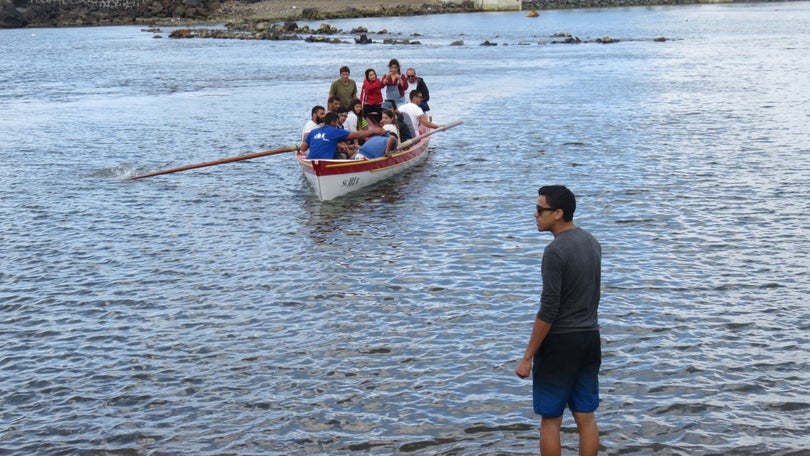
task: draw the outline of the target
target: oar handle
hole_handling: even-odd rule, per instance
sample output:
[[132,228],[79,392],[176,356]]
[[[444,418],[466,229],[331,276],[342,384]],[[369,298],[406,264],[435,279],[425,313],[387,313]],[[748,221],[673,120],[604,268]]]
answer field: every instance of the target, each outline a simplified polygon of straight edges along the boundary
[[434,129],[429,132],[425,133],[414,138],[408,140],[400,144],[396,150],[402,150],[407,148],[427,137],[439,132],[452,128],[461,124],[465,121],[459,119],[458,121],[452,122],[441,127]]
[[177,172],[187,170],[216,165],[255,158],[287,152],[299,150],[300,146],[298,144],[277,149],[259,152],[248,154],[212,161],[178,167],[170,169],[156,171],[145,174],[130,177],[126,180],[132,180]]

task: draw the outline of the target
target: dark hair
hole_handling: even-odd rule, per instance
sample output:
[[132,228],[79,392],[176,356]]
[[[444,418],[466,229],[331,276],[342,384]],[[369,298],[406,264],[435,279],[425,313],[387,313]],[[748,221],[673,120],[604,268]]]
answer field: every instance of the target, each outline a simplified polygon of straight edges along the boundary
[[395,65],[401,70],[401,67],[397,59],[391,59],[388,64],[388,67]]
[[368,80],[368,77],[370,73],[374,72],[376,75],[376,71],[374,69],[370,68],[368,68],[365,72],[365,79]]
[[313,107],[311,111],[311,115],[315,115],[318,111],[322,110],[326,110],[325,109],[323,106],[317,105]]
[[341,106],[335,111],[339,114],[344,113],[348,113],[348,108],[345,108]]
[[416,96],[421,96],[423,95],[421,91],[415,89],[415,90],[410,91],[409,95],[409,99],[411,99],[411,100]]
[[576,201],[575,196],[567,187],[560,185],[551,185],[549,186],[544,186],[539,188],[538,192],[539,196],[545,196],[546,201],[552,209],[563,209],[563,220],[567,222],[572,221],[576,207]]
[[360,105],[362,106],[362,104],[361,100],[355,98],[355,99],[352,100],[349,106],[349,110],[352,111],[354,110],[355,106]]
[[339,118],[337,113],[332,112],[328,112],[325,116],[324,119],[324,124],[326,125],[330,125],[336,122]]
[[384,114],[391,118],[395,121],[397,120],[397,117],[393,110],[389,109],[383,109],[382,112],[382,114]]
[[340,101],[340,98],[336,96],[333,95],[328,98],[328,103],[333,103],[335,101]]
[[344,65],[345,66],[340,67],[339,72],[340,73],[341,73],[345,72],[350,73],[350,71],[349,67]]

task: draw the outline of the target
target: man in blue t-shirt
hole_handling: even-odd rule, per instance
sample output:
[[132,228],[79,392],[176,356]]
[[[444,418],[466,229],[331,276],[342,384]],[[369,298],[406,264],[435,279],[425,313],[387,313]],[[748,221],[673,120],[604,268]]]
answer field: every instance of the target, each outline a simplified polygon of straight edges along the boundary
[[365,138],[374,135],[381,135],[387,133],[383,128],[377,128],[351,132],[338,127],[338,114],[330,112],[325,115],[324,122],[324,126],[312,130],[301,145],[301,150],[305,152],[309,151],[306,159],[330,159],[349,158],[342,152],[338,152],[338,144],[342,141],[348,141],[361,138]]

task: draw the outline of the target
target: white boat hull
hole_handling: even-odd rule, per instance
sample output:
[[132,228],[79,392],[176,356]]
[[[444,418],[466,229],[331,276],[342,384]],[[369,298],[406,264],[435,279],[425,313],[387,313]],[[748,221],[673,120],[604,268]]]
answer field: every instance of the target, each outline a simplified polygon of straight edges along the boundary
[[299,151],[296,156],[302,171],[320,199],[325,202],[359,190],[401,173],[427,159],[430,136],[434,134],[464,123],[460,120],[421,134],[416,138],[404,142],[396,152],[390,157],[385,157],[369,160],[307,160],[305,154]]
[[384,157],[371,160],[306,160],[300,153],[297,158],[306,178],[321,201],[331,200],[367,187],[401,173],[425,160],[428,155],[429,138],[426,138],[406,150],[397,153],[391,158]]

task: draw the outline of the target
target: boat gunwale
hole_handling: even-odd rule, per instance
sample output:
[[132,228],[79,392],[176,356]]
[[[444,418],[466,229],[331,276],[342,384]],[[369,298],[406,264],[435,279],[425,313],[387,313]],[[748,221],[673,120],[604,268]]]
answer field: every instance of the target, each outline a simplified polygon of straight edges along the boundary
[[[300,151],[296,153],[296,157],[300,164],[306,167],[318,176],[322,175],[320,171],[331,170],[326,174],[331,175],[371,172],[378,172],[407,164],[416,159],[426,152],[429,145],[429,138],[423,138],[423,139],[400,152],[395,154],[390,157],[381,157],[369,160],[325,159],[316,159],[312,160],[301,157]],[[362,168],[354,170],[350,168]]]

